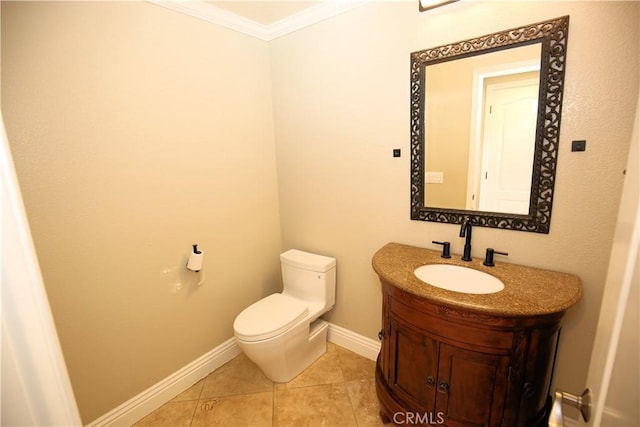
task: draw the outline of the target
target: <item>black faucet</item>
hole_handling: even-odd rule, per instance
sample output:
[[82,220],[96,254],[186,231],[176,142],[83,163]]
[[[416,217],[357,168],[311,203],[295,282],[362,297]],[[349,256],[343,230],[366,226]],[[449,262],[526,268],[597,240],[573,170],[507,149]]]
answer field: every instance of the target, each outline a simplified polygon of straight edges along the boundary
[[443,245],[443,249],[441,257],[446,259],[451,258],[450,249],[450,242],[446,241],[442,242],[436,241],[432,241],[432,243],[440,245]]
[[459,236],[461,237],[465,237],[465,244],[462,259],[464,261],[472,261],[471,252],[472,225],[472,223],[469,217],[465,217],[462,223]]

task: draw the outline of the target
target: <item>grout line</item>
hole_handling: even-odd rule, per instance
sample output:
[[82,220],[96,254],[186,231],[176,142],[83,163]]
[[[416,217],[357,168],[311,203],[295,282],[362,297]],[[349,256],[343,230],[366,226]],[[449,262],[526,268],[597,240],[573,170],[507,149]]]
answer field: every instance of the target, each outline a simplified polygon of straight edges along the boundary
[[192,426],[197,412],[200,407],[202,394],[206,380],[210,374],[210,372],[208,375],[202,378],[199,382],[202,381],[202,382],[195,407],[191,417],[191,422],[190,420],[189,427],[191,427]]
[[[213,396],[209,397],[201,398],[198,400],[205,400],[205,401],[217,399],[222,399],[241,396],[246,396],[265,393],[271,392],[268,390],[264,390],[262,391],[251,391],[243,393],[232,394],[224,395]],[[273,392],[273,389],[270,391]]]
[[202,384],[200,388],[200,393],[199,391],[197,402],[190,421],[189,426],[190,427],[192,426],[197,412],[200,407],[202,393],[204,389],[204,387],[206,380],[210,374],[210,372],[208,375],[202,378],[199,382],[202,381]]
[[272,427],[275,425],[276,419],[276,396],[275,383],[273,383],[272,400],[272,410],[271,425]]
[[195,416],[196,413],[200,405],[200,401],[198,398],[198,401],[197,401],[193,411],[189,425],[189,427],[191,427],[193,423]]

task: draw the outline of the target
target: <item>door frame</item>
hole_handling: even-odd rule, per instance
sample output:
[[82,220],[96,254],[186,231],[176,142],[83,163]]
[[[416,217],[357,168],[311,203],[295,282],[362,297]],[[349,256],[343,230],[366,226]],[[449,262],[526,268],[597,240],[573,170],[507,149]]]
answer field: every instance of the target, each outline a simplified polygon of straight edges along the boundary
[[640,155],[640,108],[636,111],[625,176],[607,275],[586,384],[591,391],[592,401],[592,415],[588,425],[600,426],[606,409],[607,396],[612,385],[611,381],[622,332],[627,302],[632,286],[638,286],[637,279],[639,265],[640,227],[640,177],[638,159]]
[[36,255],[7,139],[1,112],[0,115],[0,218],[2,289],[1,318],[2,322],[2,401],[0,418],[2,425],[50,425],[81,426],[81,420],[59,342]]

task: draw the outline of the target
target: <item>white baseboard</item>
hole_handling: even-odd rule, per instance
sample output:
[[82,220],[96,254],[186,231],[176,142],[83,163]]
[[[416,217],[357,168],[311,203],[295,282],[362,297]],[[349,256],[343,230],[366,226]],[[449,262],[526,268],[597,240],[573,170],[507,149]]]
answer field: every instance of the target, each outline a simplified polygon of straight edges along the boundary
[[90,423],[88,427],[107,426],[130,426],[167,402],[224,364],[236,357],[241,351],[233,337],[207,353],[131,399]]
[[581,422],[581,421],[565,415],[563,418],[563,423],[564,427],[580,427],[581,425],[585,425],[585,423]]
[[330,323],[328,331],[328,341],[352,351],[366,358],[374,361],[376,360],[381,347],[380,342],[363,336],[342,327]]
[[[224,364],[236,357],[241,351],[233,337],[204,355],[169,376],[146,390],[87,425],[88,427],[109,426],[130,426],[167,402]],[[371,360],[376,360],[380,347],[380,343],[336,325],[329,324],[328,331],[328,341],[352,351]]]

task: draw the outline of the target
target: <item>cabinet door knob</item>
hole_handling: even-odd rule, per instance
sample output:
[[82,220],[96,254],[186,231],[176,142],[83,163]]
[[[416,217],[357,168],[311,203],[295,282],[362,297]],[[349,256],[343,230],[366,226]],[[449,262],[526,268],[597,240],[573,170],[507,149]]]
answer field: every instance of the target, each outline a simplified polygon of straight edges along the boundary
[[380,330],[378,334],[379,341],[380,339],[381,341],[384,337],[384,331],[382,330]]
[[532,398],[534,394],[535,391],[533,383],[527,382],[524,384],[524,394],[525,398]]
[[448,394],[450,386],[449,385],[446,381],[441,380],[438,384],[438,392],[445,394]]
[[434,377],[430,375],[425,380],[426,385],[430,388],[433,388],[435,385],[435,379]]

